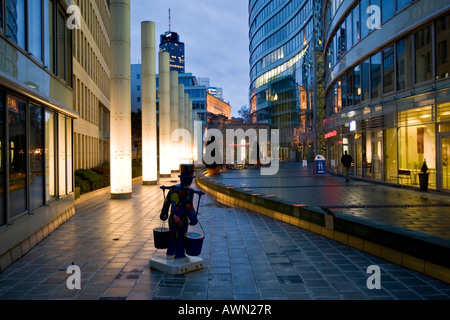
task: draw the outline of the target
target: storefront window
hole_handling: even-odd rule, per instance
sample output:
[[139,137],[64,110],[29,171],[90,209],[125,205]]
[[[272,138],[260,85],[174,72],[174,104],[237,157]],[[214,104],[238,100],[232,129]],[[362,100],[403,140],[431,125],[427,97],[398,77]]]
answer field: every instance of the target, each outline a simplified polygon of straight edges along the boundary
[[45,158],[44,149],[44,123],[43,108],[34,106],[30,105],[30,148],[29,152],[30,156],[30,206],[32,211],[44,205],[44,156]]
[[399,113],[399,125],[401,125],[399,132],[399,170],[406,173],[399,181],[400,184],[411,185],[419,185],[418,175],[425,159],[430,172],[429,183],[429,188],[436,188],[436,157],[435,134],[435,125],[431,122],[432,107],[419,108],[419,109],[405,111]]
[[59,162],[58,160],[59,170],[59,195],[62,196],[66,195],[66,189],[67,191],[66,184],[67,180],[66,179],[66,161],[67,157],[66,152],[66,119],[63,115],[59,115],[58,128],[58,154]]
[[432,55],[431,26],[429,26],[415,33],[415,53],[416,83],[420,83],[432,79]]
[[443,18],[439,19],[436,23],[436,79],[440,79],[449,77],[450,71],[450,60],[449,56],[450,52],[450,15],[448,15]]
[[411,87],[412,81],[412,43],[411,38],[409,36],[397,42],[396,46],[397,48],[397,90],[403,90]]
[[26,126],[26,103],[17,99],[8,96],[8,114],[9,136],[9,189],[10,217],[13,217],[27,210],[27,161]]
[[398,163],[397,159],[398,155],[398,145],[397,140],[398,142],[397,128],[390,128],[385,130],[384,139],[384,165],[385,181],[393,183],[398,183]]
[[67,194],[69,194],[73,191],[72,166],[72,119],[68,118],[66,118],[66,143],[67,165]]
[[55,183],[55,127],[55,116],[53,112],[46,110],[45,115],[45,156],[46,194],[46,201],[54,199],[56,194]]

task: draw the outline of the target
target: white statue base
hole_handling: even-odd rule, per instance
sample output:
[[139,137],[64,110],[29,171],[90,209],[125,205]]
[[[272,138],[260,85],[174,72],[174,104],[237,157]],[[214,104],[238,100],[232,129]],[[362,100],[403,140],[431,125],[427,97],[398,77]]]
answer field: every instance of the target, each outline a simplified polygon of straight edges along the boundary
[[152,257],[150,261],[150,268],[161,271],[166,273],[175,274],[183,274],[203,269],[203,259],[199,257],[187,256],[187,259],[171,259],[165,255],[160,255]]

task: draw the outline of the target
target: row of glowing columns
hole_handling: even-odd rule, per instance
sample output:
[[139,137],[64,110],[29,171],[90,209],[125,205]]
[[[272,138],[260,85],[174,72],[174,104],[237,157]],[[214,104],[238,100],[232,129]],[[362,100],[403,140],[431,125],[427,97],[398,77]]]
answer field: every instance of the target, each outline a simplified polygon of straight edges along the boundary
[[[156,184],[159,177],[170,176],[173,171],[178,171],[180,163],[193,163],[193,146],[190,138],[193,130],[192,103],[184,89],[184,85],[178,83],[178,71],[170,71],[169,58],[169,52],[159,52],[159,138],[158,133],[156,102],[156,65],[155,26],[154,22],[146,21],[141,23],[142,85],[142,176],[143,184]],[[132,188],[131,101],[130,18],[130,0],[112,0],[110,4],[111,30],[111,53],[112,57],[111,70],[110,104],[111,122],[111,198],[131,198]],[[158,154],[159,156],[159,176],[158,173]],[[158,151],[158,138],[159,140],[159,154]]]

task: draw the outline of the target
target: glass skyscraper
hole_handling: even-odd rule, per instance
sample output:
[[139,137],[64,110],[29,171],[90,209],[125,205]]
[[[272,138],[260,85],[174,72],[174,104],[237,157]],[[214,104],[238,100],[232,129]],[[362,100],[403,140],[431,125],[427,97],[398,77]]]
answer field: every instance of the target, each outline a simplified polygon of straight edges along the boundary
[[177,32],[168,31],[160,36],[160,43],[159,47],[161,52],[169,52],[170,56],[170,70],[174,70],[180,73],[185,73],[185,48],[184,43],[180,42],[180,38]]
[[322,52],[320,33],[313,30],[319,30],[320,16],[314,13],[321,8],[321,1],[303,0],[249,0],[250,78],[250,100],[253,122],[270,124],[271,128],[280,130],[280,159],[300,160],[305,159],[313,160],[317,133],[314,119],[317,118],[318,102],[323,101],[320,97],[320,83],[317,78],[321,64],[320,52]]

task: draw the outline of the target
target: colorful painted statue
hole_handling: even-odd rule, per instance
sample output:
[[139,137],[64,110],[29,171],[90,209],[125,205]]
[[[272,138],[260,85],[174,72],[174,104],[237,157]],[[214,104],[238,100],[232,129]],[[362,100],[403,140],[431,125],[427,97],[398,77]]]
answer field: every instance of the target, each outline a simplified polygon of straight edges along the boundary
[[[168,195],[165,198],[163,207],[159,218],[164,221],[168,219],[169,228],[170,232],[169,243],[167,251],[167,257],[170,259],[186,259],[185,250],[186,235],[189,225],[194,225],[198,224],[197,215],[193,204],[193,200],[195,193],[204,193],[196,191],[192,188],[190,186],[194,177],[194,164],[182,164],[180,167],[180,184],[170,187],[160,187],[164,190],[169,189]],[[169,213],[169,206],[170,208],[170,216]]]

